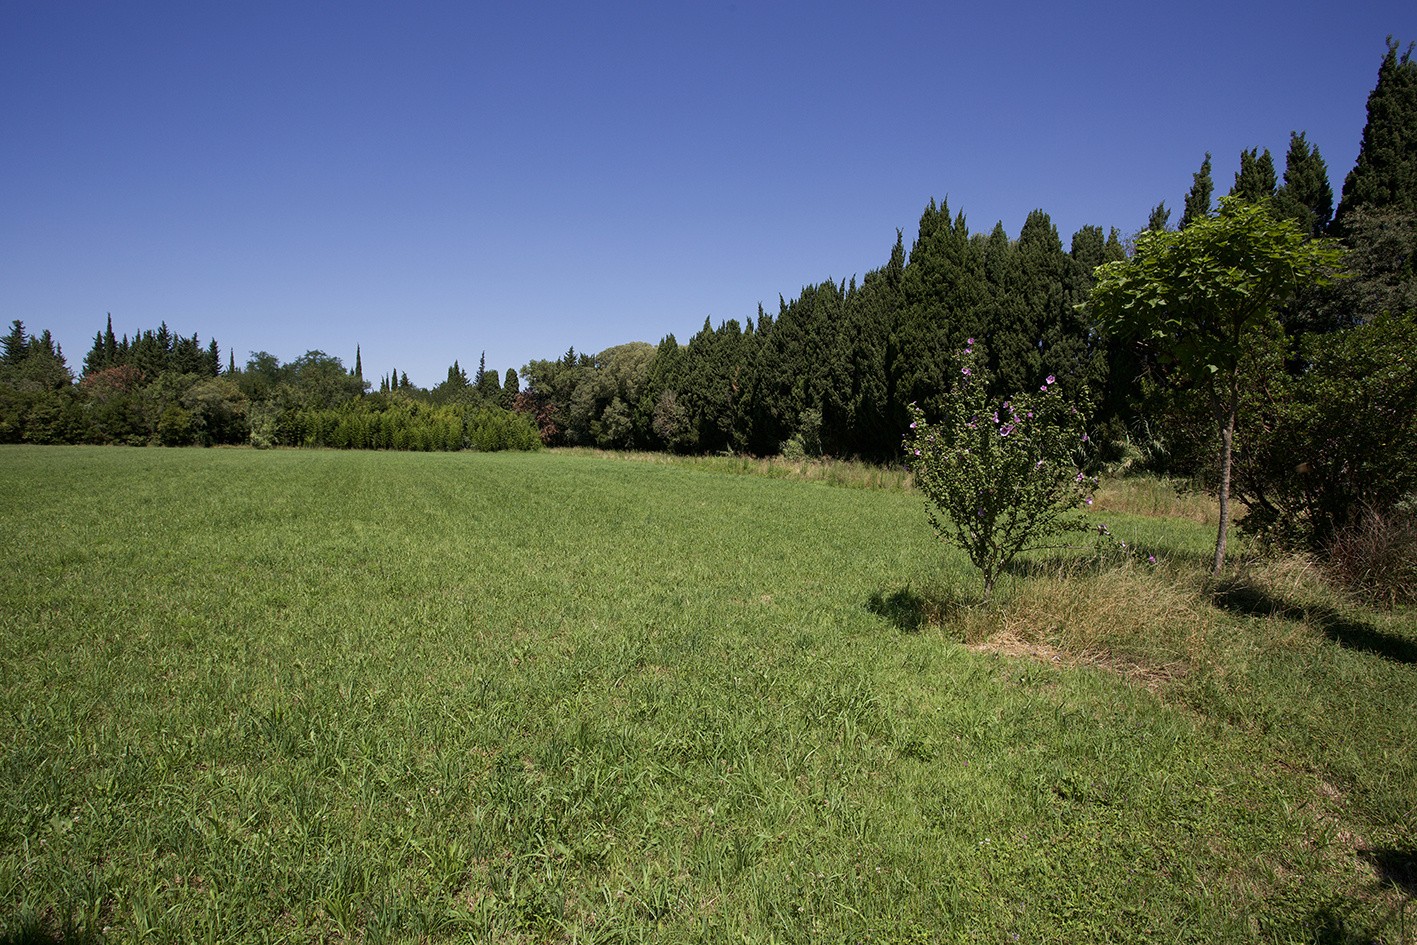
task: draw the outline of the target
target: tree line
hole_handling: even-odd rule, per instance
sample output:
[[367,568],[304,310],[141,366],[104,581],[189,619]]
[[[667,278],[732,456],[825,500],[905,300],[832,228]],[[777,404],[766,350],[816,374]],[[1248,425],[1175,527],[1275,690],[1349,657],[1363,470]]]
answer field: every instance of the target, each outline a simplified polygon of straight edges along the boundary
[[[1213,427],[1157,350],[1100,333],[1083,307],[1101,265],[1128,258],[1141,232],[1170,230],[1171,211],[1160,201],[1137,234],[1085,225],[1064,243],[1046,211],[1034,210],[1014,238],[1001,226],[972,233],[963,214],[931,199],[924,208],[909,249],[899,229],[881,264],[860,278],[827,279],[745,319],[709,320],[683,344],[675,336],[533,361],[503,376],[481,363],[471,377],[455,360],[442,383],[423,390],[396,369],[368,383],[358,348],[353,368],[318,350],[285,364],[265,352],[221,366],[218,345],[158,328],[117,339],[110,323],[97,334],[76,380],[47,331],[32,337],[16,320],[0,351],[0,441],[323,446],[396,449],[446,449],[576,445],[669,451],[842,456],[887,463],[897,460],[912,405],[937,414],[967,338],[999,395],[1034,389],[1050,374],[1070,398],[1089,401],[1100,462],[1203,477],[1211,471]],[[1412,467],[1413,369],[1391,345],[1411,336],[1417,300],[1417,64],[1390,39],[1370,98],[1360,151],[1336,201],[1323,157],[1302,131],[1291,134],[1280,169],[1268,147],[1244,150],[1228,196],[1295,224],[1308,238],[1333,237],[1346,248],[1343,277],[1290,303],[1281,314],[1279,336],[1255,342],[1244,363],[1253,429],[1237,429],[1236,495],[1276,523],[1288,514],[1273,481],[1286,477],[1284,452],[1317,438],[1382,453],[1404,470]],[[1178,230],[1216,213],[1212,155],[1206,153],[1183,199]],[[1353,441],[1364,417],[1342,426],[1337,408],[1298,414],[1296,402],[1312,397],[1322,405],[1380,403],[1389,431],[1370,430],[1366,447]]]

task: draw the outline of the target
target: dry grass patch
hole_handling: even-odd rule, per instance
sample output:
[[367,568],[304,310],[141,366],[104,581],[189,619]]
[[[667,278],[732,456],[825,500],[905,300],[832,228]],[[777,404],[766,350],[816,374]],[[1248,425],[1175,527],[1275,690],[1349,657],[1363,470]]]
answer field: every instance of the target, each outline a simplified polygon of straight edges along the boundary
[[1215,497],[1191,487],[1188,483],[1147,476],[1104,478],[1094,497],[1094,511],[1101,511],[1158,518],[1182,519],[1212,526],[1218,523],[1218,502]]
[[959,622],[966,643],[977,649],[1052,662],[1104,666],[1152,686],[1185,674],[1206,653],[1217,620],[1209,603],[1161,570],[1131,564],[1091,573],[1074,573],[1024,581],[1001,608],[963,613]]

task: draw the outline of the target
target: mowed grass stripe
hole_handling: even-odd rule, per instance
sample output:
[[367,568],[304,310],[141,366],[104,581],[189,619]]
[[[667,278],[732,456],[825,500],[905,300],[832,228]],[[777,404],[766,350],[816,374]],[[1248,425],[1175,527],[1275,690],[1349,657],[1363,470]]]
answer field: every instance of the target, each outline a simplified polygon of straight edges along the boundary
[[[13,448],[0,452],[1,631],[0,902],[0,936],[77,927],[121,940],[922,941],[1011,937],[1102,941],[1300,939],[1360,875],[1297,776],[1261,765],[1243,733],[1176,709],[1112,672],[983,656],[934,629],[905,634],[871,603],[898,590],[968,581],[964,563],[933,541],[915,496],[585,456]],[[1157,530],[1182,553],[1204,540],[1204,525]]]

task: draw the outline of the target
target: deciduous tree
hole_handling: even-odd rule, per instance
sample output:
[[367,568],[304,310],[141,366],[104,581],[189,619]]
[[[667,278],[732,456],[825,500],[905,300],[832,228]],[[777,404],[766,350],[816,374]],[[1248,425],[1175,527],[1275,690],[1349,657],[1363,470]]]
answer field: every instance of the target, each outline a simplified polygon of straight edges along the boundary
[[1309,240],[1293,221],[1277,219],[1262,205],[1224,198],[1218,215],[1194,220],[1183,231],[1141,234],[1134,257],[1101,267],[1088,305],[1103,330],[1123,338],[1137,338],[1153,346],[1178,380],[1204,390],[1220,439],[1218,488],[1220,508],[1213,572],[1218,574],[1224,565],[1229,519],[1230,478],[1237,413],[1241,399],[1240,364],[1248,346],[1264,343],[1279,334],[1278,309],[1304,287],[1324,282],[1340,259],[1340,251],[1325,240]]

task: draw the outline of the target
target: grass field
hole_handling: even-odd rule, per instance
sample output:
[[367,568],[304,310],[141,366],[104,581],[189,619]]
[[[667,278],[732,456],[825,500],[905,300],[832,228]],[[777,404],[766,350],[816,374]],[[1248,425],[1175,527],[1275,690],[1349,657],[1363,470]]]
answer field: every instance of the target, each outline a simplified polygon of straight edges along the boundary
[[[1220,586],[1202,587],[1212,531],[1194,516],[1106,514],[1113,531],[1161,558],[1157,567],[1054,558],[1020,567],[989,611],[970,606],[971,573],[929,534],[918,496],[898,488],[847,488],[728,469],[566,454],[443,454],[5,447],[0,464],[0,942],[120,941],[877,942],[1417,942],[1417,632],[1412,611],[1374,612],[1347,605],[1298,562],[1251,562]],[[1117,507],[1158,508],[1121,491]]]

